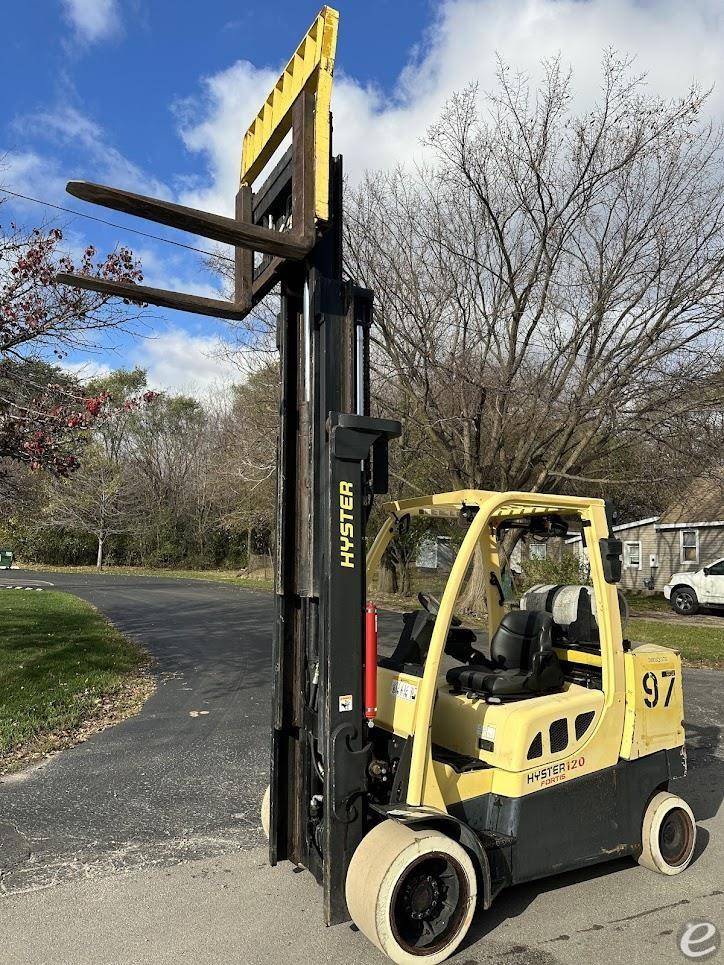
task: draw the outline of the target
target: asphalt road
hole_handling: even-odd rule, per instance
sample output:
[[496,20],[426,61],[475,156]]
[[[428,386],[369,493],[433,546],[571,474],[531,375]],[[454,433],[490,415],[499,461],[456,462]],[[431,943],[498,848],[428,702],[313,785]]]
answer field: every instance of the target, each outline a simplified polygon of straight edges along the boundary
[[[16,835],[15,856],[5,860],[0,887],[5,893],[30,890],[80,876],[214,855],[258,843],[258,805],[267,783],[271,628],[271,597],[216,583],[129,577],[29,573],[13,572],[0,576],[0,583],[32,584],[46,580],[91,602],[125,633],[142,643],[156,658],[157,689],[139,715],[97,735],[23,778],[0,784],[0,830]],[[191,711],[209,712],[193,717]]]
[[[382,959],[350,928],[322,929],[316,887],[307,876],[267,867],[258,824],[258,803],[267,780],[272,597],[210,582],[11,571],[0,575],[0,584],[54,584],[92,602],[122,630],[142,642],[157,659],[158,688],[140,714],[17,778],[0,780],[0,922],[1,960],[10,963],[77,963],[275,961],[378,962]],[[721,917],[724,853],[721,845],[724,763],[720,743],[724,674],[694,669],[684,674],[690,775],[676,787],[692,804],[700,826],[697,862],[683,875],[671,880],[648,873],[628,859],[509,890],[474,927],[470,941],[454,960],[464,965],[502,961],[512,965],[545,965],[601,958],[614,962],[683,961],[675,935],[688,916]],[[400,621],[391,614],[381,622],[389,640]]]

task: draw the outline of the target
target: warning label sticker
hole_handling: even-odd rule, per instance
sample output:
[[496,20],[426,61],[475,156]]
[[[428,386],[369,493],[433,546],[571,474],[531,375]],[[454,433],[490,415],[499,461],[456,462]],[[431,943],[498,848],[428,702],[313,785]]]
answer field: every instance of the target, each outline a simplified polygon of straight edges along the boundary
[[348,712],[353,710],[353,695],[341,695],[339,698],[339,712]]
[[413,701],[416,699],[417,691],[417,687],[414,685],[404,681],[398,680],[392,680],[391,691],[392,696],[402,700]]

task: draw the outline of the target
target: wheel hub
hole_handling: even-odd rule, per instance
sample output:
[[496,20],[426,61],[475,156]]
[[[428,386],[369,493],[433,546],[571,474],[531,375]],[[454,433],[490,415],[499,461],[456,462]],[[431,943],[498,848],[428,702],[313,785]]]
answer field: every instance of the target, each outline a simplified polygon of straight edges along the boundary
[[682,863],[686,858],[691,847],[691,832],[690,823],[686,814],[680,809],[674,808],[665,817],[660,830],[659,845],[662,855],[669,864],[674,866]]
[[691,607],[691,600],[687,594],[678,594],[676,600],[677,606],[683,611],[688,611]]
[[458,861],[451,855],[441,852],[432,852],[421,855],[410,864],[398,883],[391,898],[390,914],[392,930],[395,939],[406,952],[413,955],[432,955],[447,945],[457,933],[468,907],[469,892],[466,875]]
[[420,921],[433,920],[441,908],[443,897],[443,887],[437,878],[428,874],[411,879],[407,885],[403,898],[406,911],[413,920]]

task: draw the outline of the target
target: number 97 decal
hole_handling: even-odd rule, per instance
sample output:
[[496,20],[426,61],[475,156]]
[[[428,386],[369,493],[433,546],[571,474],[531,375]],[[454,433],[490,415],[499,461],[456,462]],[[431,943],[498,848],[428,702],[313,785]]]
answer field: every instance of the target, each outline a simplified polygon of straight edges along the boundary
[[[658,706],[660,695],[659,681],[656,674],[652,672],[647,672],[643,678],[642,684],[645,695],[644,702],[649,709]],[[671,700],[676,675],[674,671],[669,670],[661,672],[662,682],[662,687],[666,685],[666,693],[663,706],[668,707]]]

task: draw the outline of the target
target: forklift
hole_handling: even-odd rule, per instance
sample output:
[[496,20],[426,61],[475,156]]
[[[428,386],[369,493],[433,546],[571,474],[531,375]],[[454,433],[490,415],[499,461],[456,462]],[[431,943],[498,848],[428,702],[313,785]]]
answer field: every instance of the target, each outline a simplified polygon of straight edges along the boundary
[[[366,532],[374,497],[388,492],[388,444],[402,433],[400,422],[370,416],[369,346],[374,294],[344,276],[342,255],[343,159],[332,154],[331,93],[339,14],[325,5],[310,27],[244,135],[240,182],[232,218],[88,182],[68,182],[73,196],[235,247],[235,288],[232,300],[213,299],[89,276],[63,273],[58,281],[126,300],[241,321],[270,293],[278,291],[277,341],[280,358],[280,423],[278,452],[270,783],[261,808],[272,866],[286,860],[309,871],[321,886],[326,924],[352,922],[398,965],[443,962],[463,942],[477,907],[486,910],[504,887],[631,854],[649,870],[672,876],[692,860],[697,830],[691,809],[668,785],[686,772],[681,665],[677,652],[651,645],[633,647],[623,636],[616,585],[621,573],[621,548],[602,500],[570,496],[466,490],[386,503],[384,524],[367,552]],[[367,593],[390,541],[406,532],[415,517],[463,527],[465,533],[440,599],[420,593],[418,609],[403,615],[398,642],[389,657],[378,654],[376,611]],[[582,534],[590,568],[590,586],[536,586],[512,607],[503,594],[502,550],[513,539],[561,539],[573,528]],[[487,630],[468,628],[456,610],[474,556],[481,559],[486,581]]]

